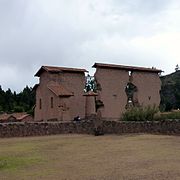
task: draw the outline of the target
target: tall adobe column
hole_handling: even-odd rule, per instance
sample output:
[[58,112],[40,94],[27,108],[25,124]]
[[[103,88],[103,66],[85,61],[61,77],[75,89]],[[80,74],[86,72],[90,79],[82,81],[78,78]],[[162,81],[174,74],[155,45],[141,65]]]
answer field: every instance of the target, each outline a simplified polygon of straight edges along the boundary
[[84,95],[86,99],[85,100],[85,117],[90,117],[92,115],[96,114],[95,98],[97,95],[97,93],[92,92],[94,91],[90,91],[84,94]]

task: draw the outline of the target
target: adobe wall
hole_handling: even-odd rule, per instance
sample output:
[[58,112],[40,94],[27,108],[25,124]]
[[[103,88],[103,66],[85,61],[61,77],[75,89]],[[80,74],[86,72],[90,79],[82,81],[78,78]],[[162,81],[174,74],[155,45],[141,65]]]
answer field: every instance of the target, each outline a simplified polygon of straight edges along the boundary
[[[47,72],[43,72],[40,78],[39,85],[36,91],[36,101],[35,114],[35,118],[34,116],[35,121],[45,120],[45,121],[49,119],[53,119],[58,117],[58,108],[51,108],[50,102],[50,98],[53,97],[54,101],[54,107],[58,107],[58,100],[57,96],[48,89],[47,86],[52,79]],[[40,103],[39,99],[41,98],[41,110],[40,107]]]
[[145,105],[143,106],[151,105],[156,104],[154,105],[159,106],[160,102],[160,96],[161,82],[158,74],[156,73],[140,72],[136,72],[136,71],[132,73],[132,83],[136,86],[138,90],[137,94],[137,98],[140,105]]
[[[45,120],[43,121],[45,121],[49,119],[68,120],[72,120],[74,117],[79,116],[82,118],[86,117],[85,116],[85,97],[83,96],[85,83],[85,77],[84,73],[71,73],[65,72],[56,74],[52,74],[45,72],[44,71],[41,75],[39,85],[36,91],[36,98],[35,117],[35,121]],[[74,96],[68,97],[59,97],[55,95],[52,91],[48,89],[48,85],[53,84],[51,83],[59,84],[66,88],[69,92],[73,92]],[[63,103],[67,104],[68,108],[67,108],[69,112],[62,112],[61,113],[60,108]],[[42,103],[42,107],[40,110],[39,105],[40,107],[39,101],[40,97],[41,99]],[[51,108],[51,97],[53,97],[53,108]]]
[[95,96],[90,96],[92,95],[88,96],[85,96],[85,117],[89,117],[96,114],[95,101]]
[[85,116],[85,97],[82,95],[84,95],[85,79],[85,74],[83,73],[71,73],[65,72],[62,74],[63,80],[62,82],[61,82],[64,87],[71,92],[73,92],[74,96],[71,96],[69,99],[69,103],[70,107],[69,112],[70,110],[70,120],[73,120],[74,118],[75,117],[80,116],[80,118],[84,118]]
[[104,107],[100,108],[102,118],[104,118],[111,119],[109,118],[116,119],[114,120],[120,119],[121,114],[125,111],[125,107],[127,103],[127,98],[125,90],[125,88],[129,80],[129,76],[128,71],[124,70],[112,69],[108,69],[98,68],[96,69],[95,78],[100,87],[100,89],[98,91],[98,95],[96,99],[102,101],[104,105]]
[[109,68],[103,68],[101,67],[96,69],[95,77],[97,82],[98,91],[98,95],[96,99],[101,101],[104,105],[97,110],[101,112],[102,118],[106,119],[119,120],[122,115],[122,113],[126,111],[127,106],[129,106],[128,102],[128,98],[125,89],[128,83],[132,83],[137,89],[133,94],[132,105],[134,102],[134,104],[142,106],[153,105],[159,106],[160,102],[160,96],[161,82],[159,76],[157,72],[133,71],[130,77],[129,72],[130,71],[125,70]]
[[[94,121],[90,120],[89,121],[73,122],[27,122],[29,123],[22,122],[16,123],[0,123],[0,136],[1,138],[10,137],[14,137],[37,136],[49,135],[62,134],[66,134],[70,133],[79,134],[94,134],[95,127],[93,122]],[[115,134],[144,133],[155,134],[176,135],[180,135],[180,120],[167,120],[163,121],[141,122],[133,122],[111,121],[102,121],[102,129],[105,135],[106,134]]]

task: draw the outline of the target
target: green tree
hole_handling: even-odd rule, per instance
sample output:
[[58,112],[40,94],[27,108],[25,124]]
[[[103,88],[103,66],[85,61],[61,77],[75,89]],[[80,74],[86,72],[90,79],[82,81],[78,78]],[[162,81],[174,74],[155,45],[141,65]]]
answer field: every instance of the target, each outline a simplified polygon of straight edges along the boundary
[[21,112],[25,111],[26,112],[30,111],[32,114],[34,103],[35,105],[35,92],[33,92],[32,88],[27,86],[23,89],[23,91],[19,93],[13,92],[9,89],[6,91],[3,90],[0,85],[0,113],[5,112]]
[[176,73],[179,69],[179,65],[177,64],[175,68]]
[[96,82],[94,77],[89,75],[89,73],[86,78],[85,91],[86,92],[92,91],[96,92]]

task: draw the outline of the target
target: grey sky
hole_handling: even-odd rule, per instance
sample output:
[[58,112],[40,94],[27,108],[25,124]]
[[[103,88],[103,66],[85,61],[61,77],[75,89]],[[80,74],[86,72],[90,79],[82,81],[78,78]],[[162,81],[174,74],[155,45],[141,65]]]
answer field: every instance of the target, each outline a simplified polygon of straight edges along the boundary
[[20,90],[26,85],[32,86],[38,81],[33,76],[38,69],[43,65],[51,65],[86,68],[92,73],[91,67],[94,62],[102,62],[141,66],[151,67],[153,66],[164,70],[166,74],[174,71],[175,65],[180,63],[180,53],[179,49],[180,45],[180,1],[176,0],[104,0],[11,0],[0,0],[0,83],[4,89],[9,87],[14,90]]

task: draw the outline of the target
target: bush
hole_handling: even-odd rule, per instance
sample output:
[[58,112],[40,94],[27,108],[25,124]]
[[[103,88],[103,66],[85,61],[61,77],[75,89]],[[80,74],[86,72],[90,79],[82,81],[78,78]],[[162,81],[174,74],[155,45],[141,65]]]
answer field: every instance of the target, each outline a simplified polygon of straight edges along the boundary
[[122,119],[120,120],[127,121],[150,121],[154,120],[154,116],[158,111],[159,113],[159,109],[154,105],[154,106],[138,107],[133,107],[129,109],[124,113],[123,112]]
[[180,111],[174,111],[170,112],[164,112],[157,115],[155,115],[155,118],[154,116],[155,120],[160,120],[175,119],[180,119]]
[[24,108],[21,106],[15,106],[14,108],[14,112],[24,112]]
[[34,118],[34,109],[30,109],[32,110],[27,111],[27,114],[29,114],[33,116]]

